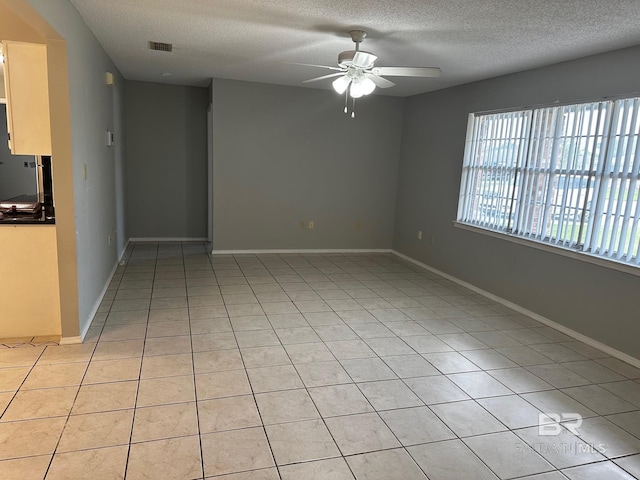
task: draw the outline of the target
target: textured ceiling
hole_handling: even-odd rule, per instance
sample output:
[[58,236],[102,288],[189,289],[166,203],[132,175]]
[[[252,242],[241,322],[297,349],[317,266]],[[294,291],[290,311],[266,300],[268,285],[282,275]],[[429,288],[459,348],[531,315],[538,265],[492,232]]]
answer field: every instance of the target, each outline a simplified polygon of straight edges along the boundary
[[[127,79],[187,85],[207,85],[212,77],[299,86],[303,80],[331,72],[320,69],[290,64],[291,62],[336,65],[338,52],[354,48],[347,31],[357,28],[369,31],[362,48],[379,56],[376,66],[439,66],[444,71],[441,79],[393,77],[398,86],[381,92],[390,95],[407,96],[616,49],[640,44],[640,0],[403,0],[397,1],[365,0],[71,0],[105,49]],[[173,53],[149,51],[149,40],[174,43]],[[330,88],[330,80],[305,86],[312,88]]]

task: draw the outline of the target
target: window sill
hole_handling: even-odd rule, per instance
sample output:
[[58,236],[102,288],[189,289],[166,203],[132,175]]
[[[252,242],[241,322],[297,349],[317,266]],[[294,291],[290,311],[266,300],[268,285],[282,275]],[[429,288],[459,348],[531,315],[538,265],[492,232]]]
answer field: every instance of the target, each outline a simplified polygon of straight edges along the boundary
[[495,232],[456,221],[454,221],[454,226],[458,228],[523,245],[531,247],[547,252],[563,256],[623,272],[631,275],[640,276],[640,268],[599,257],[585,253],[562,247],[549,245],[505,233]]

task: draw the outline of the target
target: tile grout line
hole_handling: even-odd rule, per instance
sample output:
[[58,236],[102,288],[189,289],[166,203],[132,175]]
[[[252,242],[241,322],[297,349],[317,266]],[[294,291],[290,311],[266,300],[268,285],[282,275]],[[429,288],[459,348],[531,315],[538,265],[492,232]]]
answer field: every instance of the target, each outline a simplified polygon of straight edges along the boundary
[[[202,473],[203,480],[206,476],[204,457],[204,452],[202,444],[202,436],[200,418],[196,371],[195,354],[193,347],[193,340],[192,325],[190,311],[189,295],[188,290],[186,270],[186,266],[184,263],[184,246],[181,242],[181,250],[183,262],[185,278],[185,287],[187,298],[187,314],[189,325],[189,336],[191,348],[192,370],[193,374],[194,396],[194,402],[196,414],[196,420],[198,441],[200,452],[200,466]],[[215,279],[215,273],[212,268],[213,275]]]
[[[134,402],[132,422],[130,432],[124,471],[123,476],[123,480],[125,480],[128,474],[129,460],[131,457],[131,450],[133,433],[135,426],[135,419],[138,406],[137,405],[141,382],[142,380],[141,375],[144,362],[144,352],[146,347],[146,343],[150,312],[151,310],[151,303],[153,299],[153,292],[156,275],[158,247],[156,249],[155,260],[153,276],[151,284],[151,295],[149,305],[149,309],[147,312],[147,320],[145,330],[145,335],[142,346],[142,352],[137,382],[136,391]],[[129,266],[129,261],[135,250],[135,243],[131,255],[127,261],[125,269]]]
[[[247,379],[255,407],[261,422],[262,431],[265,437],[277,475],[280,480],[281,478],[281,472],[268,434],[266,428],[256,397],[256,393],[250,379],[244,358],[234,329],[229,316],[228,316],[236,344],[238,348],[238,352],[244,369],[244,373]],[[246,277],[243,271],[243,277],[246,282]],[[234,255],[234,261],[237,263]],[[227,308],[225,302],[225,310]],[[229,314],[228,309],[226,314]]]

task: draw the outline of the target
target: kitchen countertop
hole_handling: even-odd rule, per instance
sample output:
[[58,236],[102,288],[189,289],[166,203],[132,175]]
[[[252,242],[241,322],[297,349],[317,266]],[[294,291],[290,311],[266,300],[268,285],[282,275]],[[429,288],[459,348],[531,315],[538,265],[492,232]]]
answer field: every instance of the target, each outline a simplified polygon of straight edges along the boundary
[[32,225],[55,224],[55,218],[54,207],[50,206],[43,206],[41,211],[36,214],[19,214],[8,213],[0,214],[0,226],[13,225]]

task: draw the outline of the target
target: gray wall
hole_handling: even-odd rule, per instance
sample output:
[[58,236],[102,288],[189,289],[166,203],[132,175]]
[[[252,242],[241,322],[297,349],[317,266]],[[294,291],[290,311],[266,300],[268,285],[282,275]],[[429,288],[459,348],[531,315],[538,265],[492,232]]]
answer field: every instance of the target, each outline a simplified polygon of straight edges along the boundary
[[209,104],[209,93],[207,88],[177,86],[133,81],[127,81],[125,92],[126,113],[125,118],[126,137],[127,173],[127,217],[129,236],[133,238],[207,238],[207,108]]
[[[92,321],[92,312],[104,289],[122,251],[127,233],[116,227],[124,215],[118,195],[119,186],[116,171],[121,168],[123,160],[123,131],[116,129],[121,123],[123,112],[121,90],[124,82],[121,75],[69,0],[29,0],[30,5],[66,40],[68,59],[72,141],[76,242],[77,256],[80,332]],[[117,141],[115,147],[107,148],[105,139],[107,130],[114,130]],[[107,70],[115,74],[116,86],[110,87],[104,83]],[[108,244],[108,237],[117,229],[117,243]],[[83,177],[83,164],[87,164],[87,179]],[[56,160],[52,158],[55,190],[55,176]]]
[[[214,185],[213,250],[264,249],[382,249],[391,247],[397,176],[402,126],[403,99],[373,96],[359,100],[356,107],[356,118],[352,119],[343,113],[343,99],[334,92],[215,79],[213,83],[213,127]],[[300,221],[316,223],[314,230],[300,229]],[[356,231],[355,224],[359,220],[361,228]]]
[[8,135],[6,111],[6,104],[0,104],[0,200],[8,199],[19,195],[26,194],[33,195],[37,193],[37,180],[35,167],[24,167],[24,162],[35,163],[36,156],[12,155],[8,147]]
[[[539,104],[596,99],[606,96],[638,92],[640,83],[640,46],[614,52],[418,96],[408,99],[398,186],[394,247],[398,251],[640,359],[640,328],[637,295],[640,290],[640,277],[454,227],[468,114],[472,112]],[[424,230],[424,241],[417,241],[417,230]],[[434,235],[434,245],[428,245],[428,235]]]

